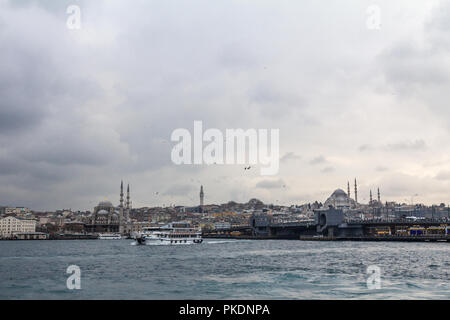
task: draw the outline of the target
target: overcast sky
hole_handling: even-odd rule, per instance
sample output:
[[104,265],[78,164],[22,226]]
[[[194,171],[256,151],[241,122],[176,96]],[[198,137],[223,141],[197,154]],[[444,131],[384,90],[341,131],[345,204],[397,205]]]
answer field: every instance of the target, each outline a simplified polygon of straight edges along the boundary
[[[118,0],[61,1],[47,0],[0,0],[0,205],[25,206],[38,210],[73,209],[92,209],[104,197],[118,205],[120,180],[131,184],[133,207],[179,204],[198,205],[200,184],[204,185],[206,203],[243,202],[256,197],[267,203],[296,204],[318,200],[323,202],[337,188],[347,189],[347,181],[359,180],[359,202],[368,202],[370,189],[380,187],[382,201],[411,201],[429,204],[450,201],[450,2],[429,0],[364,1],[358,0],[337,1],[185,0],[132,1]],[[244,170],[242,165],[177,166],[169,159],[174,144],[169,137],[177,127],[193,131],[193,120],[202,120],[204,128],[280,129],[280,170],[277,176],[261,176],[258,168]],[[67,7],[74,4],[81,8],[81,30],[67,29]],[[368,6],[376,4],[380,9],[380,29],[368,28]]]

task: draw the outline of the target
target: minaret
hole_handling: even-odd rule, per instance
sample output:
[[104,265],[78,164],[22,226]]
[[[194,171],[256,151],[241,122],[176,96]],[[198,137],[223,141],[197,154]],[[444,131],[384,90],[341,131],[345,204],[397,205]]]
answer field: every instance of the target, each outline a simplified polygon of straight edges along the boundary
[[354,187],[355,199],[355,203],[358,203],[357,192],[357,182],[355,177]]
[[123,222],[124,214],[123,201],[124,203],[123,194],[123,181],[121,181],[120,194],[120,200],[119,211],[120,209],[119,216],[119,233],[122,234],[123,234],[124,229]]
[[372,204],[372,192],[370,189],[370,199],[369,204]]
[[204,195],[203,186],[201,186],[200,193],[200,206],[203,206],[204,204]]
[[350,185],[348,180],[347,188],[348,204],[350,208],[351,205],[351,200],[350,189]]
[[126,212],[126,221],[128,222],[130,218],[131,203],[130,202],[130,187],[128,183],[127,188],[127,195],[126,210],[127,214]]
[[351,194],[350,196],[350,185],[348,181],[347,192],[347,194],[350,199]]
[[380,205],[381,203],[380,196],[380,192],[379,187],[377,191],[378,193],[378,201]]

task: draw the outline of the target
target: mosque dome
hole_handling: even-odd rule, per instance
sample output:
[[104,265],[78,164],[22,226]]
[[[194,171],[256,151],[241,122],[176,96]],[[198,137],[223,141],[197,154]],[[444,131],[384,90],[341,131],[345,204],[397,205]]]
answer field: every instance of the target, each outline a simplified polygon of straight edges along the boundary
[[338,198],[346,198],[348,197],[346,193],[347,192],[345,192],[341,189],[337,189],[332,193],[331,197]]
[[105,210],[101,210],[97,212],[99,213],[97,214],[104,215],[107,214],[105,215],[109,214],[109,212]]
[[346,192],[341,189],[336,189],[325,202],[324,205],[326,208],[330,206],[332,206],[335,208],[339,209],[343,209],[351,207],[354,203],[354,200],[349,197]]
[[98,207],[109,207],[107,208],[113,207],[113,204],[109,201],[106,200],[99,202]]

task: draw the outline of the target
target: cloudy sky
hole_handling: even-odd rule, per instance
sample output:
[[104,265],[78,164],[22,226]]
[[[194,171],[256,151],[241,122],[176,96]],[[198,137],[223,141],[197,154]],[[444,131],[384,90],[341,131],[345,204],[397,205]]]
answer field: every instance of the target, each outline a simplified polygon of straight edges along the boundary
[[[222,203],[231,200],[243,202],[255,197],[267,203],[292,204],[325,200],[336,187],[346,190],[347,181],[359,180],[359,201],[367,203],[370,189],[380,188],[383,201],[411,201],[429,204],[450,201],[450,2],[430,0],[363,1],[359,0],[336,1],[186,0],[129,1],[121,0],[58,1],[50,0],[0,0],[0,205],[27,206],[37,210],[53,210],[62,208],[89,209],[105,197],[117,205],[120,180],[131,184],[133,207],[179,204],[197,205],[200,184],[205,185],[205,203]],[[202,120],[204,128],[280,129],[280,171],[276,176],[261,176],[258,167],[245,171],[243,165],[174,165],[171,160],[171,133],[179,127],[192,131],[194,120]],[[81,29],[68,29],[67,7],[76,4],[81,10]],[[374,15],[371,4],[380,9],[380,28],[374,28]]]

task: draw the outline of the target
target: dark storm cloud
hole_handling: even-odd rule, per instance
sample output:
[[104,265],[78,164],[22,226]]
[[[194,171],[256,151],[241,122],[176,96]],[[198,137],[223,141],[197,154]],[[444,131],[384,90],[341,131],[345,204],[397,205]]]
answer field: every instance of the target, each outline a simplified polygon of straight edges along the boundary
[[[1,204],[12,204],[12,200],[22,203],[34,201],[35,205],[45,207],[46,198],[31,196],[27,190],[47,192],[63,181],[81,174],[80,166],[94,166],[105,165],[116,160],[117,147],[111,148],[111,144],[101,137],[102,131],[95,132],[88,127],[89,117],[85,117],[86,103],[102,96],[103,90],[90,75],[83,71],[85,63],[81,55],[73,55],[73,44],[67,36],[65,26],[66,13],[64,9],[54,22],[41,8],[56,13],[62,4],[55,1],[47,2],[14,2],[12,9],[0,12],[0,19],[3,23],[0,32],[0,143],[0,176],[4,186],[8,186],[10,190],[4,190],[0,199]],[[67,202],[61,196],[60,201]],[[40,9],[35,10],[37,4]]]
[[[47,34],[29,30],[30,26],[24,21],[19,21],[15,27],[8,25],[0,34],[0,50],[1,54],[0,65],[0,134],[19,136],[24,132],[35,129],[44,119],[49,118],[53,115],[66,112],[65,116],[69,116],[76,108],[87,100],[98,95],[102,90],[90,79],[79,74],[69,49],[63,49],[67,44],[58,32],[54,32]],[[30,32],[35,34],[33,39],[27,38]],[[47,47],[53,42],[59,44],[51,48]],[[51,41],[45,37],[54,37]],[[46,39],[40,42],[40,38]]]

